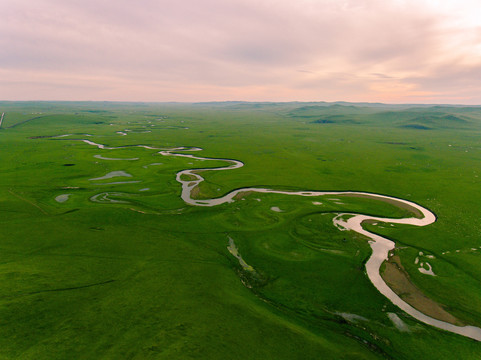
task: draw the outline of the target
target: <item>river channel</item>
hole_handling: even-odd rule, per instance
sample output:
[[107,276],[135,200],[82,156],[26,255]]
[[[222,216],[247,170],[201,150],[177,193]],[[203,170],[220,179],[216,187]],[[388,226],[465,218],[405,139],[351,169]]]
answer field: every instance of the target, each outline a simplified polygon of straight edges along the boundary
[[[146,149],[159,150],[160,155],[188,158],[205,161],[225,161],[228,165],[223,167],[188,169],[180,171],[176,174],[176,179],[182,186],[181,197],[188,205],[210,207],[233,202],[239,193],[248,192],[279,194],[290,196],[315,197],[329,195],[338,195],[362,197],[388,201],[398,206],[410,208],[415,216],[407,218],[388,218],[357,214],[343,213],[333,219],[334,225],[341,230],[353,231],[368,238],[372,253],[365,265],[367,275],[371,282],[380,293],[405,312],[423,323],[457,334],[481,341],[481,328],[470,326],[457,326],[428,316],[414,308],[399,297],[386,283],[381,276],[380,269],[382,263],[388,259],[389,251],[395,249],[395,242],[366,230],[361,226],[365,222],[381,222],[395,224],[403,224],[417,226],[426,226],[436,221],[435,215],[429,210],[413,202],[395,197],[373,193],[350,191],[284,191],[266,188],[248,187],[234,190],[221,197],[209,199],[192,199],[192,191],[205,179],[199,174],[210,171],[216,171],[233,170],[244,166],[243,162],[237,160],[218,158],[208,158],[178,152],[193,152],[203,150],[199,148],[191,148],[179,147],[171,149],[163,149],[142,145],[135,145]],[[90,145],[96,146],[100,149],[118,149],[123,147],[109,147],[86,140],[81,140]]]

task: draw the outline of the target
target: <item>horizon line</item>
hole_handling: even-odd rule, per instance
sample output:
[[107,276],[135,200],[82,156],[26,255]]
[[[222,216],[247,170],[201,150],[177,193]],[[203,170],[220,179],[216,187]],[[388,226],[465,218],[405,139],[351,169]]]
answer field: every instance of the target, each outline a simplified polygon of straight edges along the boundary
[[297,103],[304,104],[308,103],[321,104],[338,104],[342,106],[342,104],[384,105],[385,106],[434,106],[481,107],[481,104],[444,103],[387,103],[379,102],[357,101],[350,101],[340,100],[334,101],[314,100],[316,101],[308,100],[273,101],[234,100],[219,100],[197,101],[156,101],[122,100],[0,100],[0,103],[110,103],[149,104],[177,104],[181,105],[214,104],[232,103],[257,104],[290,104]]

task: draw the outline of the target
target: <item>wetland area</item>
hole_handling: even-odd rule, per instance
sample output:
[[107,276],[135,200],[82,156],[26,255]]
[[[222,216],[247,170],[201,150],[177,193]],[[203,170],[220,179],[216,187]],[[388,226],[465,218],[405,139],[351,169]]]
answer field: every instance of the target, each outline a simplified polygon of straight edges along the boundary
[[[449,359],[454,350],[462,359],[476,359],[481,350],[481,254],[478,164],[481,159],[481,107],[384,105],[323,103],[246,103],[180,104],[90,103],[3,103],[0,110],[5,113],[0,132],[1,178],[0,281],[3,295],[0,301],[0,355],[4,358],[61,359],[82,354],[81,358],[148,358],[405,359]],[[251,349],[246,355],[234,351],[241,346]],[[428,122],[429,130],[411,126]]]

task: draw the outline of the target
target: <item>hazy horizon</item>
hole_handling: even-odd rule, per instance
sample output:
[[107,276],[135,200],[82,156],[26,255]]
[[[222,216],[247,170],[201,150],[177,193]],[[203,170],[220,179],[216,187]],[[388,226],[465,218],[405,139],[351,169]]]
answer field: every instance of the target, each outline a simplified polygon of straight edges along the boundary
[[323,104],[332,105],[330,104],[369,106],[408,106],[423,106],[427,107],[434,106],[465,107],[481,107],[481,104],[442,103],[399,103],[351,101],[338,100],[336,101],[325,101],[321,100],[315,101],[299,101],[295,100],[275,101],[263,101],[225,100],[216,100],[194,101],[144,101],[140,100],[136,101],[124,100],[44,100],[6,100],[0,99],[0,103],[82,103],[101,103],[124,104],[171,104],[186,105],[209,104],[223,104],[234,103],[257,104]]
[[24,0],[5,0],[0,4],[3,20],[0,24],[2,54],[0,58],[0,99],[6,101],[108,101],[131,102],[205,102],[228,101],[271,102],[334,102],[338,101],[395,104],[432,104],[481,105],[481,19],[477,15],[478,3],[473,0],[447,0],[440,3],[433,0],[360,0],[356,1],[304,0],[296,2],[265,0],[199,1],[185,0],[174,3],[166,1],[142,0],[133,4],[127,1],[88,0],[82,1],[38,0],[34,3]]

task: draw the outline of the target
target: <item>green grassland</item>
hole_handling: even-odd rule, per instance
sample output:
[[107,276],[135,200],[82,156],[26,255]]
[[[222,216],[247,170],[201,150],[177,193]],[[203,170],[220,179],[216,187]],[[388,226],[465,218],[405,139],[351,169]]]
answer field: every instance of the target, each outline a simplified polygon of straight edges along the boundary
[[[479,359],[481,343],[425,325],[400,311],[375,289],[365,274],[364,265],[371,252],[367,239],[356,233],[338,231],[331,222],[337,214],[346,212],[405,218],[409,212],[378,200],[340,196],[305,198],[275,194],[245,194],[234,202],[212,207],[197,207],[184,204],[175,174],[182,169],[224,167],[226,162],[164,156],[153,150],[133,146],[141,144],[161,148],[185,146],[202,148],[196,156],[241,160],[246,165],[236,170],[203,172],[198,198],[218,197],[239,188],[256,186],[287,190],[352,190],[384,194],[413,201],[433,211],[439,220],[423,229],[406,225],[370,224],[365,228],[396,241],[396,251],[411,280],[424,293],[466,324],[481,327],[481,178],[481,107],[322,103],[205,103],[201,104],[0,102],[0,113],[6,112],[0,132],[0,359],[430,359]],[[421,251],[437,276],[422,275],[414,261]],[[227,248],[232,237],[243,259],[252,269],[245,269]],[[408,326],[408,331],[398,330],[387,315],[394,313]],[[91,181],[114,171],[123,171],[133,176]],[[83,141],[84,139],[121,149],[100,149]],[[68,201],[58,202],[55,197],[69,193]],[[122,181],[140,181],[135,183],[111,184]],[[100,157],[131,160],[104,160]]]

